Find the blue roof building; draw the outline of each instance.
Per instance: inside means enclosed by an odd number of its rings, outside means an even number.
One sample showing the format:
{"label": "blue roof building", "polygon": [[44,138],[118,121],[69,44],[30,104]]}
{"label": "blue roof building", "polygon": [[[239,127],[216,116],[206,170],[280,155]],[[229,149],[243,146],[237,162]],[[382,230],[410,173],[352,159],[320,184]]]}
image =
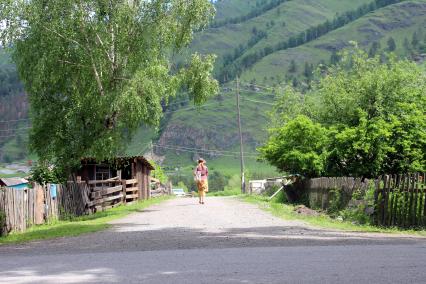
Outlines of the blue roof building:
{"label": "blue roof building", "polygon": [[10,178],[0,178],[0,187],[4,187],[18,189],[26,189],[29,187],[28,182],[26,179],[17,177],[14,177]]}

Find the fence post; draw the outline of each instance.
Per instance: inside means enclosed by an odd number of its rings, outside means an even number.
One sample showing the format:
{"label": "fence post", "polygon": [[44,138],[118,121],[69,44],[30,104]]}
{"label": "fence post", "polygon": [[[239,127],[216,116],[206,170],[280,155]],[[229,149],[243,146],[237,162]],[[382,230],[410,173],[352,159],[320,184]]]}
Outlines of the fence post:
{"label": "fence post", "polygon": [[417,226],[418,224],[418,205],[419,189],[418,185],[419,179],[419,175],[420,174],[416,173],[414,179],[414,188],[413,192],[414,196],[413,213],[413,226]]}
{"label": "fence post", "polygon": [[378,203],[378,199],[380,188],[381,177],[379,176],[376,180],[375,190],[374,195],[374,215],[373,213],[374,219],[374,223],[377,225],[379,225],[380,207]]}
{"label": "fence post", "polygon": [[126,199],[127,187],[126,180],[123,180],[121,181],[122,185],[123,198],[122,201],[123,199],[123,204],[126,204]]}
{"label": "fence post", "polygon": [[426,226],[426,185],[425,187],[426,183],[426,173],[423,173],[422,178],[422,189],[425,199],[423,207],[423,225]]}

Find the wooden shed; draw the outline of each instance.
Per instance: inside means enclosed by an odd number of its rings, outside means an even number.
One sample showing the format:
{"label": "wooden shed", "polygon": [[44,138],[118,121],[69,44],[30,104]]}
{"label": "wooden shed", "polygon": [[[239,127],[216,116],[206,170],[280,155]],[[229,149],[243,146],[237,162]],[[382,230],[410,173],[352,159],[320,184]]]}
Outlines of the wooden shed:
{"label": "wooden shed", "polygon": [[27,189],[28,187],[28,180],[18,177],[13,177],[11,178],[0,178],[0,187],[4,187],[18,189]]}
{"label": "wooden shed", "polygon": [[77,180],[85,181],[89,185],[92,197],[96,196],[96,192],[101,190],[107,193],[111,193],[115,184],[118,190],[119,185],[123,186],[124,202],[126,199],[126,192],[127,194],[127,199],[135,200],[138,199],[150,199],[150,172],[155,169],[148,160],[142,156],[128,156],[126,157],[117,157],[110,161],[99,162],[92,158],[83,158],[81,161],[81,168],[76,172]]}

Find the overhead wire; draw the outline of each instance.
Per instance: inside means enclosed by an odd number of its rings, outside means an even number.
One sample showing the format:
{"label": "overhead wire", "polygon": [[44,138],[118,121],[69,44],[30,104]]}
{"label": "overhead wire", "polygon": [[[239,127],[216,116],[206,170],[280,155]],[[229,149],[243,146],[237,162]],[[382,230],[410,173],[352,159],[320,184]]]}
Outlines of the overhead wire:
{"label": "overhead wire", "polygon": [[[173,150],[185,152],[194,153],[198,153],[211,154],[211,151],[206,151],[201,149],[197,150],[189,150],[176,147],[170,147],[158,145],[153,144],[155,145],[152,146],[156,147]],[[215,155],[219,156],[234,157],[238,156],[239,154],[240,153],[230,154],[215,153]],[[251,158],[258,158],[258,156],[250,155],[248,155],[244,157]]]}
{"label": "overhead wire", "polygon": [[26,119],[20,119],[10,120],[6,120],[0,121],[0,123],[7,123],[14,122],[25,121],[29,121],[30,119],[28,118]]}
{"label": "overhead wire", "polygon": [[26,127],[24,128],[11,128],[4,130],[0,130],[0,132],[10,132],[24,130],[30,129],[33,127]]}
{"label": "overhead wire", "polygon": [[176,145],[159,144],[155,144],[155,145],[162,146],[173,147],[185,149],[190,150],[201,150],[209,152],[227,153],[234,154],[239,154],[239,152],[223,150],[205,149],[196,148],[180,146]]}

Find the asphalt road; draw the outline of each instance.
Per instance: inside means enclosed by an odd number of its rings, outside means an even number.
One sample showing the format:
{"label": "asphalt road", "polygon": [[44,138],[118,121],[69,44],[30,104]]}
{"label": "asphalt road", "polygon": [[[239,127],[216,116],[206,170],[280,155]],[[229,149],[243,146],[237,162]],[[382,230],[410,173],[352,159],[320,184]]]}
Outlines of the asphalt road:
{"label": "asphalt road", "polygon": [[426,239],[403,236],[345,232],[313,228],[301,222],[278,219],[252,205],[228,198],[209,198],[204,206],[197,204],[195,199],[174,199],[114,222],[114,227],[106,231],[76,237],[28,243],[24,245],[0,246],[0,283],[210,283],[426,283]]}

